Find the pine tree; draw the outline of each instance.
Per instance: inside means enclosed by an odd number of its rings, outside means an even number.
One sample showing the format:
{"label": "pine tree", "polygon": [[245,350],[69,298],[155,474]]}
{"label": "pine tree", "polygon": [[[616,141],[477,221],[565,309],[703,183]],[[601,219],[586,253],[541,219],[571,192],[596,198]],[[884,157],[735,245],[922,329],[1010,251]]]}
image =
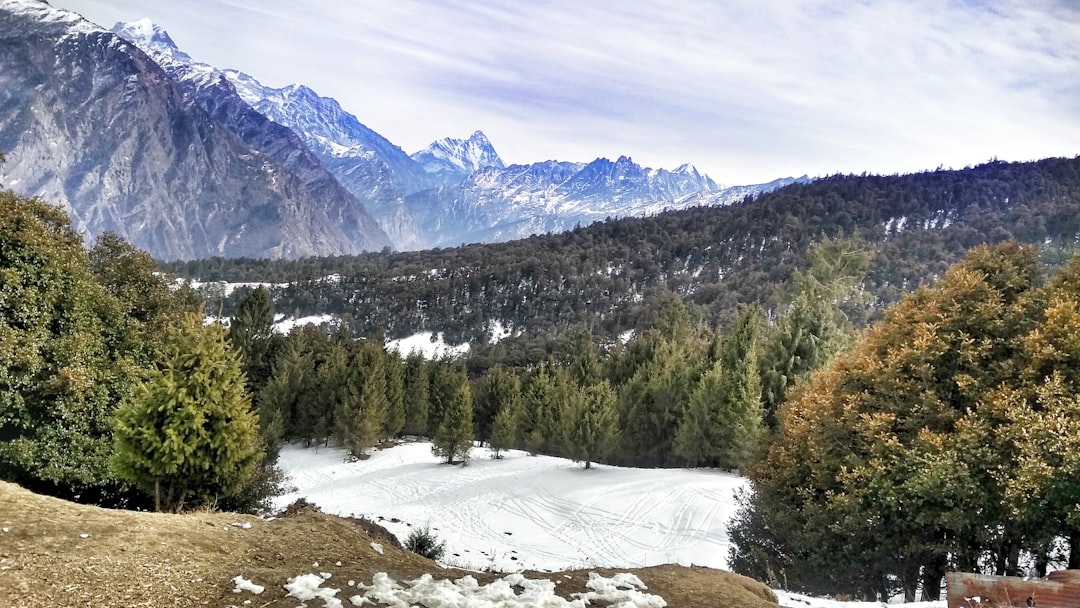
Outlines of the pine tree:
{"label": "pine tree", "polygon": [[404,433],[410,435],[428,435],[429,401],[430,377],[428,365],[420,354],[414,353],[408,356],[405,361],[405,385],[404,398],[405,420]]}
{"label": "pine tree", "polygon": [[527,377],[522,390],[523,417],[520,431],[522,435],[522,446],[533,455],[547,451],[551,444],[558,441],[556,434],[562,428],[556,425],[554,409],[559,400],[555,366],[550,360],[543,363]]}
{"label": "pine tree", "polygon": [[405,427],[406,421],[405,394],[405,369],[402,361],[396,353],[385,353],[383,356],[386,381],[386,397],[387,401],[386,414],[384,425],[384,435],[388,438],[397,437]]}
{"label": "pine tree", "polygon": [[166,347],[167,357],[147,381],[138,386],[133,398],[117,410],[114,419],[115,454],[113,464],[118,474],[154,496],[156,509],[182,510],[189,500],[209,501],[238,492],[255,471],[263,455],[258,434],[258,417],[252,410],[238,356],[227,344],[224,330],[217,324],[203,325],[201,317],[193,314],[170,336]]}
{"label": "pine tree", "polygon": [[566,445],[572,459],[585,463],[585,469],[590,469],[593,461],[606,456],[614,445],[617,432],[616,396],[608,383],[604,381],[586,388],[574,405],[573,415],[567,417],[566,435],[568,440]]}
{"label": "pine tree", "polygon": [[512,402],[516,408],[521,398],[521,388],[519,379],[503,366],[497,366],[478,382],[474,394],[474,418],[477,429],[477,439],[483,442],[489,439],[493,432],[494,419],[500,411]]}
{"label": "pine tree", "polygon": [[494,420],[489,444],[495,458],[501,458],[501,452],[520,445],[519,431],[521,416],[520,399],[515,401],[503,404]]}
{"label": "pine tree", "polygon": [[453,464],[458,461],[464,464],[468,461],[473,439],[472,401],[468,383],[462,376],[458,383],[452,398],[445,408],[442,421],[437,430],[434,437],[432,447],[433,454],[441,458],[445,458],[447,464]]}
{"label": "pine tree", "polygon": [[571,345],[572,357],[570,364],[570,374],[577,386],[583,389],[595,385],[601,380],[602,368],[597,351],[596,345],[591,334],[587,332],[579,332],[573,336]]}
{"label": "pine tree", "polygon": [[271,371],[270,349],[274,338],[273,329],[274,315],[272,301],[268,290],[264,286],[259,286],[241,302],[237,311],[230,322],[228,337],[231,344],[240,352],[244,362],[244,370],[248,380],[249,392],[256,393],[266,384]]}
{"label": "pine tree", "polygon": [[723,363],[717,362],[713,369],[706,373],[692,394],[677,428],[674,445],[674,453],[692,467],[711,464],[715,451],[714,441],[715,417],[715,404],[723,398]]}

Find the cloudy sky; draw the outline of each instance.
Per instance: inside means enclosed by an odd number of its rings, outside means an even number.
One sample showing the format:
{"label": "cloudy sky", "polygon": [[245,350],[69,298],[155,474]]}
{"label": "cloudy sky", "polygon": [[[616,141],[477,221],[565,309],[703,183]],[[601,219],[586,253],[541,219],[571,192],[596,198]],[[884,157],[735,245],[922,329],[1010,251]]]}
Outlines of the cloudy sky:
{"label": "cloudy sky", "polygon": [[1080,0],[711,1],[549,0],[50,0],[55,7],[74,10],[102,26],[147,16],[166,29],[181,48],[199,61],[244,71],[272,87],[299,82],[339,101],[362,121],[410,153],[443,136],[464,137],[481,128],[506,162],[581,161],[625,155],[646,166],[672,168],[688,161],[727,185],[761,182],[782,176],[904,172],[976,164],[990,159],[1021,160],[1080,154]]}

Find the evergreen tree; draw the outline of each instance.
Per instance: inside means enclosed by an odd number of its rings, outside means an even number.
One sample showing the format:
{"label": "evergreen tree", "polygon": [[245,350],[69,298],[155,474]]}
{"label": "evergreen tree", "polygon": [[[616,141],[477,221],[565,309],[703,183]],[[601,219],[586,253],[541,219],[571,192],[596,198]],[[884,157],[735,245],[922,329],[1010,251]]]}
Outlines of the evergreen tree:
{"label": "evergreen tree", "polygon": [[228,336],[231,344],[240,352],[244,362],[244,370],[248,380],[249,391],[256,394],[267,383],[271,370],[271,350],[274,339],[273,327],[274,315],[272,301],[268,290],[260,285],[248,295],[240,304],[236,314],[231,318]]}
{"label": "evergreen tree", "polygon": [[388,438],[396,437],[401,434],[406,424],[405,389],[405,367],[399,356],[395,353],[385,353],[383,358],[386,381],[386,397],[387,401],[386,414],[384,425],[384,435]]}
{"label": "evergreen tree", "polygon": [[755,490],[730,532],[736,543],[730,561],[739,572],[760,576],[782,571],[789,584],[799,589],[881,596],[893,592],[894,581],[911,601],[921,587],[926,599],[935,599],[946,569],[1018,574],[1021,554],[1028,553],[1045,566],[1050,537],[1066,538],[1080,550],[1074,514],[1080,494],[1073,481],[1080,460],[1065,454],[1080,443],[1080,410],[1076,406],[1075,365],[1080,359],[1078,300],[1062,292],[1067,280],[1040,288],[1041,270],[1034,251],[1011,243],[976,248],[932,287],[918,290],[887,311],[884,320],[866,331],[854,348],[814,374],[781,409],[777,436],[763,460],[748,469]]}
{"label": "evergreen tree", "polygon": [[435,434],[432,445],[433,454],[441,458],[445,458],[448,465],[456,462],[467,463],[473,442],[472,400],[467,380],[462,376],[454,391],[453,397],[444,410],[443,418]]}
{"label": "evergreen tree", "polygon": [[792,280],[795,289],[793,298],[762,354],[759,375],[762,386],[763,405],[767,422],[773,425],[778,407],[785,400],[788,389],[810,372],[821,367],[850,343],[853,327],[844,310],[858,304],[868,307],[869,298],[859,285],[869,263],[869,254],[854,240],[834,240],[826,239],[809,248],[810,267],[805,271],[797,271]]}
{"label": "evergreen tree", "polygon": [[280,354],[274,362],[271,375],[267,383],[255,398],[260,424],[260,435],[263,440],[267,462],[276,462],[282,442],[286,436],[295,436],[296,428],[288,426],[289,421],[295,420],[295,414],[302,396],[306,376],[312,373],[313,369],[310,359],[304,358],[295,342],[287,339]]}
{"label": "evergreen tree", "polygon": [[555,413],[556,404],[560,401],[555,365],[548,359],[527,376],[522,391],[523,416],[521,430],[522,436],[522,447],[534,455],[547,451],[551,445],[559,442],[558,433],[562,431]]}
{"label": "evergreen tree", "polygon": [[166,347],[167,357],[147,381],[138,386],[133,398],[117,410],[114,419],[115,454],[113,464],[118,474],[153,495],[156,509],[182,510],[190,499],[194,502],[214,501],[217,497],[231,495],[241,490],[257,468],[263,455],[258,434],[258,418],[251,409],[239,358],[226,342],[224,330],[218,324],[204,325],[198,315],[189,315],[169,339]]}
{"label": "evergreen tree", "polygon": [[[10,192],[0,192],[0,438],[0,478],[15,481],[38,491],[110,505],[122,504],[128,496],[123,484],[108,467],[112,449],[111,416],[117,404],[147,372],[157,341],[126,316],[138,305],[120,301],[92,274],[82,241],[62,211],[33,199],[25,199]],[[149,309],[143,319],[151,323],[155,313]]]}
{"label": "evergreen tree", "polygon": [[503,366],[497,366],[477,383],[474,401],[474,418],[477,429],[477,439],[482,442],[487,441],[493,432],[494,417],[508,405],[517,408],[521,398],[521,388],[519,379]]}
{"label": "evergreen tree", "polygon": [[520,445],[519,430],[522,417],[520,399],[516,399],[510,402],[504,402],[498,412],[494,420],[489,444],[495,458],[501,458],[501,452]]}
{"label": "evergreen tree", "polygon": [[584,389],[599,383],[602,375],[602,368],[595,343],[592,334],[588,332],[576,332],[571,339],[571,350],[572,358],[570,362],[570,374],[576,385]]}
{"label": "evergreen tree", "polygon": [[460,383],[465,376],[452,359],[445,358],[431,362],[430,385],[428,396],[428,416],[427,429],[423,435],[433,437],[440,425],[451,402],[456,398]]}
{"label": "evergreen tree", "polygon": [[761,390],[757,336],[760,319],[758,310],[752,306],[742,316],[729,338],[725,341],[720,372],[720,387],[708,389],[716,397],[711,441],[714,459],[717,465],[724,468],[741,468],[749,464],[756,452],[764,433],[764,423],[761,399]]}
{"label": "evergreen tree", "polygon": [[722,363],[718,361],[712,369],[704,375],[692,394],[686,409],[679,423],[674,440],[674,454],[693,467],[712,464],[717,449],[715,432],[718,425],[715,407],[724,397],[724,376]]}
{"label": "evergreen tree", "polygon": [[428,364],[419,353],[412,353],[406,358],[404,371],[405,385],[404,399],[405,419],[404,433],[411,435],[428,435],[429,401],[429,391],[431,383]]}
{"label": "evergreen tree", "polygon": [[593,461],[605,457],[614,445],[617,431],[616,395],[607,382],[604,381],[586,388],[575,404],[573,415],[568,417],[566,427],[567,447],[572,459],[585,463],[585,469],[590,469]]}

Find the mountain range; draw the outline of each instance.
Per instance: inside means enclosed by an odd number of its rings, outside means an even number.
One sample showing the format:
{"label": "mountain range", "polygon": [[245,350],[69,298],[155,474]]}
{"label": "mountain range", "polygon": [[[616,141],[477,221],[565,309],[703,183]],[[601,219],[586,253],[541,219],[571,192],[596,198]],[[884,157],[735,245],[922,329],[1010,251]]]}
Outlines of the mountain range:
{"label": "mountain range", "polygon": [[146,20],[117,24],[108,31],[71,12],[56,9],[41,0],[0,0],[0,147],[8,159],[0,168],[0,183],[25,195],[38,196],[67,210],[78,230],[92,236],[113,231],[160,259],[192,259],[211,256],[288,258],[349,254],[382,249],[412,250],[471,242],[496,242],[563,230],[611,217],[636,216],[703,205],[722,205],[808,178],[787,178],[764,184],[724,188],[688,164],[671,171],[642,167],[626,157],[582,163],[552,161],[506,166],[481,130],[464,139],[444,138],[411,155],[364,125],[337,102],[299,84],[272,89],[245,73],[202,64],[181,50],[163,29]]}

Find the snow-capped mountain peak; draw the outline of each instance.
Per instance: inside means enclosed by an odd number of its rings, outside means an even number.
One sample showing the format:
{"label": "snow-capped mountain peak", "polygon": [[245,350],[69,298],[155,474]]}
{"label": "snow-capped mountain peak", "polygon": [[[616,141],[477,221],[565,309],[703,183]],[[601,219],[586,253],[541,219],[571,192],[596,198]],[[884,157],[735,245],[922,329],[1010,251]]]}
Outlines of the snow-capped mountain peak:
{"label": "snow-capped mountain peak", "polygon": [[194,62],[191,57],[179,49],[166,31],[148,18],[144,18],[133,21],[127,22],[118,22],[109,30],[145,51],[160,54],[179,62],[188,63]]}
{"label": "snow-capped mountain peak", "polygon": [[467,139],[444,138],[434,142],[423,150],[411,155],[427,172],[435,174],[467,175],[487,168],[504,169],[505,165],[484,133],[478,129]]}

